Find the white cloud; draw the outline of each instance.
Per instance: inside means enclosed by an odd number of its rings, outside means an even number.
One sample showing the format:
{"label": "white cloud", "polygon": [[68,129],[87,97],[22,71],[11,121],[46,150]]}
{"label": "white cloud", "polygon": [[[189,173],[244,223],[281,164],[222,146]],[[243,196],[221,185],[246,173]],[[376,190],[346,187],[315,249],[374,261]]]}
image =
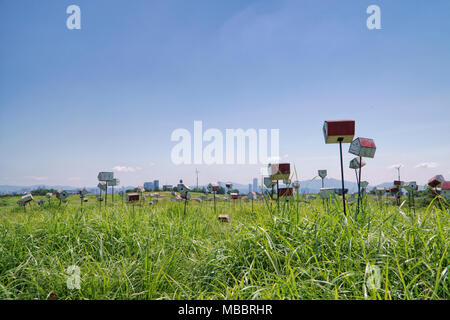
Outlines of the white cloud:
{"label": "white cloud", "polygon": [[115,166],[113,169],[113,171],[129,173],[131,173],[142,170],[142,168],[140,167],[122,166]]}
{"label": "white cloud", "polygon": [[439,166],[439,164],[435,162],[425,162],[421,163],[415,166],[415,168],[435,168]]}

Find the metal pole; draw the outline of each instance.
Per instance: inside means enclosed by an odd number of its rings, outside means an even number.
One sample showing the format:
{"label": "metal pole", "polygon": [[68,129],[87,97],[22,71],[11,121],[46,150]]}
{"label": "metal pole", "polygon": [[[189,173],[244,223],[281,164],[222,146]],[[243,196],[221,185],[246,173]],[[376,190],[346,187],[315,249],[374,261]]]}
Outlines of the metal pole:
{"label": "metal pole", "polygon": [[279,182],[277,179],[277,208],[278,212],[280,211],[279,208]]}
{"label": "metal pole", "polygon": [[344,215],[346,215],[346,204],[345,199],[344,182],[344,174],[343,163],[342,146],[342,142],[343,138],[339,138],[340,155],[341,169],[342,190],[342,194],[343,204]]}
{"label": "metal pole", "polygon": [[214,202],[214,213],[216,216],[216,191],[214,191],[213,194],[214,200],[213,198]]}
{"label": "metal pole", "polygon": [[359,160],[359,169],[358,186],[358,195],[357,210],[357,214],[359,214],[361,200],[361,178],[362,162],[362,158],[360,155]]}
{"label": "metal pole", "polygon": [[106,182],[105,200],[105,207],[106,209],[107,201],[107,195],[108,187]]}

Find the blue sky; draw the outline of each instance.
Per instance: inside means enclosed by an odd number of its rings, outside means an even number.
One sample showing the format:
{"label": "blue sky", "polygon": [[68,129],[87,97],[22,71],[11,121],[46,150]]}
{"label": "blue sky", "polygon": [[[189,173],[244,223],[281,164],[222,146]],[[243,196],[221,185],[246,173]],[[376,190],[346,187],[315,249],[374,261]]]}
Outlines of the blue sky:
{"label": "blue sky", "polygon": [[[169,155],[175,143],[170,140],[171,133],[178,128],[193,130],[194,120],[202,120],[204,128],[279,129],[281,159],[295,164],[301,180],[315,177],[317,169],[328,169],[330,177],[339,178],[338,145],[325,145],[322,135],[323,120],[356,119],[356,136],[372,137],[378,146],[375,159],[368,159],[363,175],[372,185],[396,178],[395,164],[402,164],[402,180],[416,180],[421,184],[435,174],[442,174],[450,180],[450,125],[450,1],[382,1],[378,0],[332,1],[260,1],[226,0],[164,1],[0,0],[0,150],[0,184],[22,185],[43,184],[67,184],[75,186],[93,186],[98,172],[116,168],[116,175],[126,185],[141,185],[148,180],[158,179],[163,183],[174,184],[180,177],[190,184],[195,182],[195,168],[199,168],[201,184],[216,180],[248,183],[259,174],[261,165],[173,165]],[[381,7],[382,30],[368,30],[366,8],[374,3]],[[81,8],[81,30],[68,30],[66,8],[74,3]],[[345,168],[352,157],[344,146]],[[354,180],[354,172],[346,168],[346,178]]]}

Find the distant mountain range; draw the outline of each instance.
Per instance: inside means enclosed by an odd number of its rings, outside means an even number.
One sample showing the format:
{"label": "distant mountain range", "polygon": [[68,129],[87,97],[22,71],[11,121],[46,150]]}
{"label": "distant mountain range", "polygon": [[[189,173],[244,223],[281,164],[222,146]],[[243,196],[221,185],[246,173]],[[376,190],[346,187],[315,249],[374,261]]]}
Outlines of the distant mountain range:
{"label": "distant mountain range", "polygon": [[[80,188],[78,187],[58,185],[54,186],[43,185],[23,186],[0,185],[0,194],[22,194],[33,190],[42,189],[57,189],[55,190],[63,189],[71,193],[76,193]],[[321,179],[316,179],[314,180],[310,180],[300,181],[300,193],[318,193],[322,185]],[[324,188],[341,188],[341,181],[336,179],[326,178],[324,181]],[[248,185],[231,182],[233,186],[233,189],[237,189],[241,193],[249,193]],[[355,182],[345,181],[345,188],[349,189],[349,193],[357,192],[357,185]],[[393,182],[387,182],[374,186],[369,185],[369,189],[376,187],[382,187],[386,188],[391,186]],[[114,191],[115,193],[124,190],[136,188],[136,186],[124,186],[122,187],[116,187]],[[89,193],[98,193],[99,189],[96,187],[85,187]],[[219,182],[220,185],[224,187],[227,182]],[[419,190],[423,190],[424,186],[419,186]],[[199,185],[199,188],[207,187],[203,185]],[[280,188],[285,185],[280,184]],[[260,186],[258,186],[258,191],[260,191]],[[110,188],[108,192],[112,192]],[[195,186],[191,186],[192,189]]]}

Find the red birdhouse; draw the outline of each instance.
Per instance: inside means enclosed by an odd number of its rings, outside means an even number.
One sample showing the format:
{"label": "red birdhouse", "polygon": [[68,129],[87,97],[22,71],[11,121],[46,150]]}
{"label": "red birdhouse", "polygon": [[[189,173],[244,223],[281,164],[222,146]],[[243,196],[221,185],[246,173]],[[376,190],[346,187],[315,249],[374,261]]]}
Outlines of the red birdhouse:
{"label": "red birdhouse", "polygon": [[341,142],[344,143],[351,143],[353,139],[355,132],[355,120],[341,120],[339,121],[324,121],[323,132],[326,144],[337,143]]}
{"label": "red birdhouse", "polygon": [[288,163],[282,163],[278,164],[269,164],[268,167],[268,172],[271,180],[285,180],[289,179],[290,175],[290,164]]}
{"label": "red birdhouse", "polygon": [[440,186],[445,180],[443,176],[441,175],[436,175],[428,181],[428,185],[432,188],[435,188]]}
{"label": "red birdhouse", "polygon": [[442,183],[441,192],[442,198],[443,196],[446,200],[450,200],[450,181],[445,181],[443,182]]}
{"label": "red birdhouse", "polygon": [[289,196],[293,196],[294,192],[293,194],[293,188],[279,188],[278,191],[278,197]]}
{"label": "red birdhouse", "polygon": [[137,193],[131,193],[127,194],[126,198],[126,202],[134,202],[139,201],[140,195]]}
{"label": "red birdhouse", "polygon": [[373,139],[365,138],[361,138],[359,137],[354,140],[351,144],[349,149],[349,153],[362,157],[370,158],[374,158],[375,153],[376,149],[376,146]]}

